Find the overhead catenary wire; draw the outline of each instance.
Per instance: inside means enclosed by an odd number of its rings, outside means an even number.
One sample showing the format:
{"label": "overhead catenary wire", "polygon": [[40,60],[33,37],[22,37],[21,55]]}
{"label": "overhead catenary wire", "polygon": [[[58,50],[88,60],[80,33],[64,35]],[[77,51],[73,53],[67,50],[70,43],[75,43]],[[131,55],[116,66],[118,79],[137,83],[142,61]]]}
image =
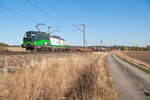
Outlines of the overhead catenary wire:
{"label": "overhead catenary wire", "polygon": [[71,25],[77,29],[75,30],[71,30],[74,31],[79,31],[83,32],[83,31],[79,26],[78,28],[79,25],[72,24],[74,25]]}
{"label": "overhead catenary wire", "polygon": [[[58,16],[57,16],[53,13],[54,14],[50,13],[52,14],[49,13],[45,10],[40,7],[33,2],[31,1],[33,0],[25,0],[27,3],[36,9],[40,12],[47,16],[51,16],[55,17],[55,19],[56,21],[63,22],[60,18],[58,20]],[[52,31],[57,32],[61,32],[56,29]],[[63,25],[61,25],[61,26],[65,26]],[[57,19],[56,20],[56,18],[57,18]],[[69,26],[70,26],[70,25],[69,24]],[[51,27],[52,27],[52,26],[51,25]],[[60,25],[59,25],[59,26],[60,26]]]}
{"label": "overhead catenary wire", "polygon": [[[40,12],[47,16],[51,16],[55,17],[56,22],[57,21],[62,22],[64,21],[60,20],[60,17],[58,20],[58,18],[56,15],[48,13],[48,12],[37,5],[30,0],[25,0],[27,3],[36,9]],[[57,20],[56,18],[57,17]]]}
{"label": "overhead catenary wire", "polygon": [[1,5],[0,4],[0,8],[1,8],[15,14],[23,17],[31,21],[37,22],[39,21],[33,18],[28,16],[27,16],[17,11],[11,9],[5,6]]}
{"label": "overhead catenary wire", "polygon": [[[36,22],[36,23],[39,23],[39,21],[36,19],[29,16],[23,14],[23,13],[21,13],[13,9],[11,9],[6,6],[4,6],[4,5],[0,4],[0,8],[1,8],[8,11],[8,12],[14,13],[14,14],[21,16],[31,21]],[[30,5],[32,5],[34,8],[38,9],[40,12],[42,12],[43,14],[45,14],[45,15],[51,15],[44,10],[42,9],[30,0],[26,0]],[[53,30],[53,32],[60,32],[60,31],[58,31],[58,27],[57,28]],[[57,25],[57,26],[59,26],[60,29],[60,26],[62,27],[62,26],[65,26],[65,25]],[[71,25],[67,25],[67,26],[71,26]],[[55,25],[56,26],[56,25]],[[52,26],[53,27],[53,26]]]}
{"label": "overhead catenary wire", "polygon": [[33,2],[29,0],[24,0],[33,7],[37,9],[42,13],[46,15],[49,15],[46,11],[42,9],[34,3]]}

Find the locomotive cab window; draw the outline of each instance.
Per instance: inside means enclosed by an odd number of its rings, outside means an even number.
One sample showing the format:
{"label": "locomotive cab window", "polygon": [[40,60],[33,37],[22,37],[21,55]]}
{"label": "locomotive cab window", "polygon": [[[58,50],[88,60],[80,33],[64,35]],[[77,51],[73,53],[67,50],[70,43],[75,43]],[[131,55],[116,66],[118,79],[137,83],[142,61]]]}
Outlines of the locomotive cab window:
{"label": "locomotive cab window", "polygon": [[48,40],[49,40],[49,36],[46,34],[44,34],[43,37],[43,39]]}
{"label": "locomotive cab window", "polygon": [[43,40],[43,35],[40,33],[38,33],[37,35],[37,39],[39,42],[42,38]]}

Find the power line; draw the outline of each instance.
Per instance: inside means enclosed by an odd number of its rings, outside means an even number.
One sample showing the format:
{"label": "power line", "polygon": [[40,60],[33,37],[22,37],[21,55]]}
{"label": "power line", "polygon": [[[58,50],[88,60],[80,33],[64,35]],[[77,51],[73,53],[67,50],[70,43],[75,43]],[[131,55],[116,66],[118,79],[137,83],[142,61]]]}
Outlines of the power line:
{"label": "power line", "polygon": [[[39,9],[37,10],[47,16],[52,16],[56,18],[57,17],[58,18],[57,16],[53,14],[49,14],[48,12],[41,8],[30,0],[25,0],[26,2],[36,9]],[[62,22],[61,20],[56,19],[57,21],[61,21]],[[61,18],[59,18],[59,19],[60,19]]]}
{"label": "power line", "polygon": [[16,11],[6,7],[2,5],[0,5],[0,9],[1,8],[10,12],[16,14],[25,18],[29,20],[39,22],[35,19],[30,17]]}
{"label": "power line", "polygon": [[46,11],[42,9],[38,6],[29,0],[24,0],[33,7],[37,9],[42,13],[46,15],[49,15]]}
{"label": "power line", "polygon": [[76,28],[76,30],[71,30],[74,31],[79,31],[83,32],[83,31],[79,26],[78,28],[79,24],[78,26],[74,24],[72,26]]}

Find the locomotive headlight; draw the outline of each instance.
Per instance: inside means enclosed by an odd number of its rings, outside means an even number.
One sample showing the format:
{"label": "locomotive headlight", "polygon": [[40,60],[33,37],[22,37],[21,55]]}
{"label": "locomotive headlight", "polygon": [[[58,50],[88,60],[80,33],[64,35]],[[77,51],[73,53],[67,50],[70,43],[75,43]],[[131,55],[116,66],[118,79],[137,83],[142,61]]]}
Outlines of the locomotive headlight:
{"label": "locomotive headlight", "polygon": [[28,36],[24,35],[25,38]]}

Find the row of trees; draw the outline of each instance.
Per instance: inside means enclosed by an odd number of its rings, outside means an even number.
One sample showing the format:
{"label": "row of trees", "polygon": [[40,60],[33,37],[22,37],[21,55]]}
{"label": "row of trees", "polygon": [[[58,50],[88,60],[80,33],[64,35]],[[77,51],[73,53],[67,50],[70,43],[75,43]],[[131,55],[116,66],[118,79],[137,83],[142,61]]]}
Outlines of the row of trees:
{"label": "row of trees", "polygon": [[150,45],[148,45],[145,47],[134,46],[132,47],[123,46],[122,45],[121,50],[126,51],[150,51]]}

